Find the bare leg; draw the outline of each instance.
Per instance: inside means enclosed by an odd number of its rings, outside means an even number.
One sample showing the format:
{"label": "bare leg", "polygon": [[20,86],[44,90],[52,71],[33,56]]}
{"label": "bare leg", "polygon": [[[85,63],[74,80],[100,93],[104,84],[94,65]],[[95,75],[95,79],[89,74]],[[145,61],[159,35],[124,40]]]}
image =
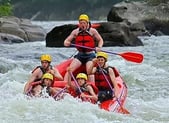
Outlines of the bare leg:
{"label": "bare leg", "polygon": [[91,67],[93,63],[92,61],[88,61],[86,64],[86,70],[88,77],[88,81],[90,82],[94,82],[95,80],[94,75],[93,74],[89,74],[89,67]]}
{"label": "bare leg", "polygon": [[[76,58],[74,59],[73,60],[70,65],[69,67],[71,68],[72,72],[73,72],[80,67],[82,63],[77,59]],[[68,73],[69,75],[68,71],[67,71],[64,77],[64,81],[68,82]]]}

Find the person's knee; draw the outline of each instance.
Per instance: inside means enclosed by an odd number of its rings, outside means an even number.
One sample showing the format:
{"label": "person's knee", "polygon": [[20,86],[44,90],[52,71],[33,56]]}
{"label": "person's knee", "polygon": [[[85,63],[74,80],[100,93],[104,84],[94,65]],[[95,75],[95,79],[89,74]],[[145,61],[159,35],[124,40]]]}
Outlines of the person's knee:
{"label": "person's knee", "polygon": [[98,101],[101,102],[105,101],[106,99],[106,94],[104,93],[99,93],[98,96]]}
{"label": "person's knee", "polygon": [[112,96],[112,92],[110,91],[101,91],[103,92],[99,92],[98,97],[98,101],[101,102],[114,98]]}
{"label": "person's knee", "polygon": [[95,81],[95,78],[93,74],[89,74],[88,77],[88,81],[93,82]]}
{"label": "person's knee", "polygon": [[68,81],[68,72],[66,72],[64,76],[64,81]]}

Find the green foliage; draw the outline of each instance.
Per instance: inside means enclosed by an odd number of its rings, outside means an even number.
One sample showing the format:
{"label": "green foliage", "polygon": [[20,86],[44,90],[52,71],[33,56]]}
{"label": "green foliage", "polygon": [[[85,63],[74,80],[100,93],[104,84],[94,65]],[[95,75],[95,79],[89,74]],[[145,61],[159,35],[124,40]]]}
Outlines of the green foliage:
{"label": "green foliage", "polygon": [[[151,5],[157,5],[161,3],[167,3],[169,0],[11,0],[10,4],[11,3],[13,7],[13,12],[15,16],[23,18],[42,20],[76,20],[81,13],[87,13],[89,16],[91,20],[98,20],[98,18],[101,18],[106,20],[106,17],[109,11],[112,7],[115,4],[123,1],[127,2],[136,1],[141,1],[139,2],[145,1],[149,3]],[[3,11],[3,14],[11,14],[12,7],[11,6],[7,6],[7,8],[2,10],[0,9],[0,16],[2,16],[1,14]],[[4,3],[9,3],[9,0],[4,0],[2,1],[7,1]],[[0,4],[1,6],[1,2],[2,0],[0,0]]]}
{"label": "green foliage", "polygon": [[13,9],[11,3],[10,5],[10,0],[3,0],[1,1],[0,2],[0,17],[5,16],[7,16],[12,15],[12,11]]}

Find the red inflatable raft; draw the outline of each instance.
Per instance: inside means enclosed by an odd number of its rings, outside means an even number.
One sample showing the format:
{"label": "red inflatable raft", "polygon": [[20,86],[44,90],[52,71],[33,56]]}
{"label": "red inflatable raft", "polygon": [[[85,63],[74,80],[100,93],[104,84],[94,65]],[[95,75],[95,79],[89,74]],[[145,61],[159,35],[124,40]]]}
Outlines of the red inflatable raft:
{"label": "red inflatable raft", "polygon": [[[125,114],[129,114],[129,112],[124,107],[127,95],[127,87],[125,83],[119,73],[116,68],[113,68],[115,74],[116,80],[118,84],[118,98],[114,98],[110,100],[105,101],[100,104],[99,105],[100,108],[111,112],[116,112]],[[64,76],[66,72],[68,66],[69,66],[73,59],[71,59],[73,58],[69,59],[53,67],[56,67],[59,71],[62,76]],[[63,81],[58,81],[56,78],[54,81],[54,84],[51,86],[56,87],[63,88],[62,90],[64,91],[60,91],[61,93],[65,91],[63,90],[66,90],[65,84],[66,86],[67,82]],[[83,66],[81,67],[73,73],[74,75],[75,77],[76,75],[76,74],[80,72],[84,72],[85,74],[85,67]],[[33,83],[31,84],[34,84],[39,83],[37,82]],[[70,94],[73,96],[74,96],[71,92]],[[56,93],[55,97],[57,95]]]}
{"label": "red inflatable raft", "polygon": [[[100,104],[99,103],[100,108],[108,111],[121,113],[128,114],[130,113],[124,108],[124,107],[127,95],[127,88],[126,84],[123,79],[120,75],[116,68],[113,69],[116,77],[116,80],[118,84],[118,98],[114,98],[110,100],[105,101]],[[73,59],[69,59],[55,66],[58,69],[62,76],[66,73],[66,69],[70,64],[72,60]],[[62,81],[55,80],[55,81],[53,85],[54,87],[58,87],[63,88],[65,87],[66,82]],[[76,76],[77,73],[81,72],[85,72],[85,67],[84,66],[80,67],[77,71],[76,70],[73,74]]]}

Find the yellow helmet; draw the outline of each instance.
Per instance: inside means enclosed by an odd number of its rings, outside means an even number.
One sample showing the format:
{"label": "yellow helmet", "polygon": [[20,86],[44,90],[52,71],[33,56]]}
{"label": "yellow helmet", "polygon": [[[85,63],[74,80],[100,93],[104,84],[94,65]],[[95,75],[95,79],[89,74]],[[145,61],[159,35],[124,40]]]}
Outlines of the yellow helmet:
{"label": "yellow helmet", "polygon": [[88,22],[89,22],[89,18],[88,15],[84,14],[81,14],[79,17],[79,22],[80,20],[84,20]]}
{"label": "yellow helmet", "polygon": [[76,79],[82,78],[83,79],[87,80],[87,75],[84,73],[79,73],[76,77]]}
{"label": "yellow helmet", "polygon": [[49,73],[45,73],[42,78],[43,79],[49,79],[53,81],[53,75]]}
{"label": "yellow helmet", "polygon": [[41,55],[40,61],[41,60],[42,61],[46,61],[51,62],[52,59],[50,55],[46,54],[45,54]]}
{"label": "yellow helmet", "polygon": [[108,54],[104,52],[97,52],[97,57],[104,57],[106,60],[106,62],[108,58]]}

